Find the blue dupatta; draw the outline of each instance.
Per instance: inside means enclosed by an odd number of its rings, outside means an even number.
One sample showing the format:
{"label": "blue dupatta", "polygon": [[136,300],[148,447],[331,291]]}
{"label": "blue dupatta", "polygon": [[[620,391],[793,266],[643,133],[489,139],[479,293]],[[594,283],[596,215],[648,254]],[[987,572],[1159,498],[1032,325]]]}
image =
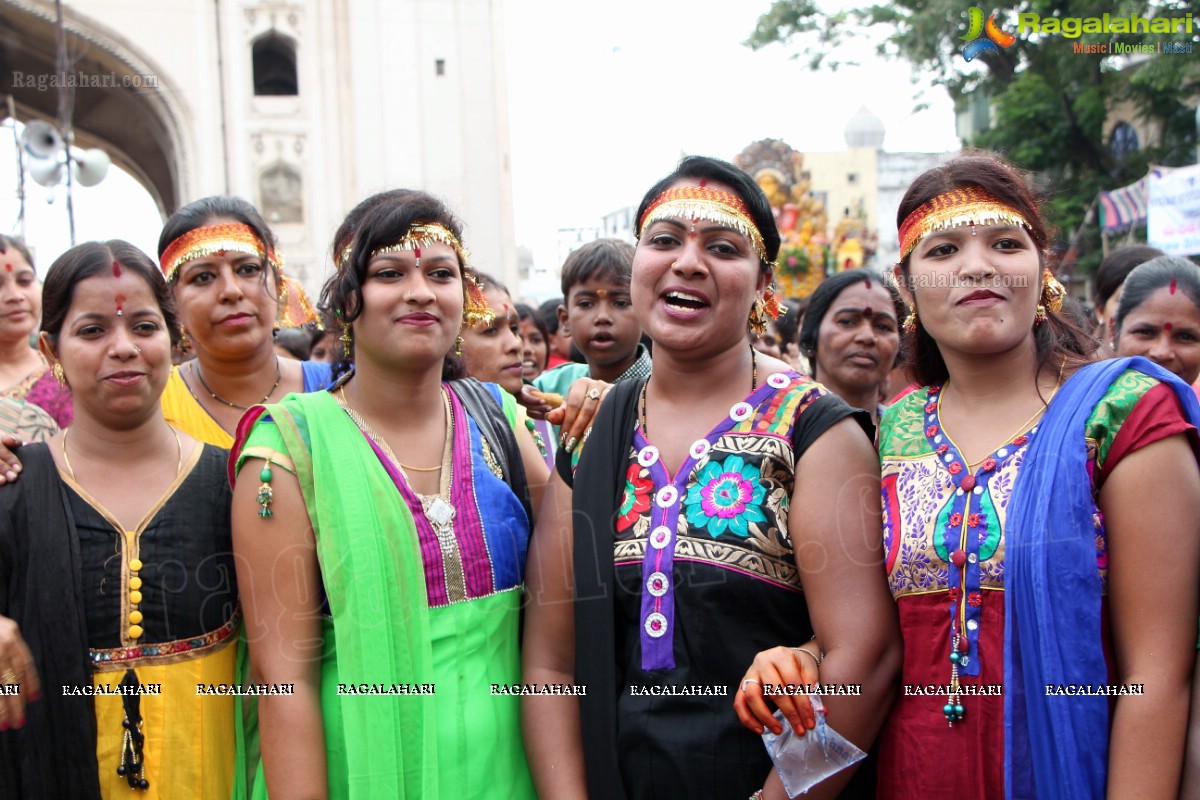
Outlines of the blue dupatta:
{"label": "blue dupatta", "polygon": [[1049,407],[1030,445],[1013,491],[1006,529],[1004,666],[1006,799],[1104,798],[1106,788],[1110,707],[1105,696],[1047,697],[1046,685],[1094,685],[1107,683],[1108,675],[1100,634],[1101,588],[1097,567],[1091,486],[1086,479],[1085,423],[1113,382],[1126,370],[1135,369],[1172,387],[1189,421],[1200,428],[1200,405],[1191,387],[1143,357],[1110,360],[1086,365],[1068,380]]}

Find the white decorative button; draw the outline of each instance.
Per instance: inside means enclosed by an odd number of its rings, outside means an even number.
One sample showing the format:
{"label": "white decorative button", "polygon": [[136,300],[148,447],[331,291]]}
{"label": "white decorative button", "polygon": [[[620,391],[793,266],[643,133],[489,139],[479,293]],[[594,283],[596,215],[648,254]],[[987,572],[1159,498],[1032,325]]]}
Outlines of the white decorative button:
{"label": "white decorative button", "polygon": [[943,439],[943,435],[939,434],[934,438],[934,442],[938,444],[942,443]]}
{"label": "white decorative button", "polygon": [[786,374],[776,372],[767,377],[767,383],[774,388],[786,388],[791,382],[789,378]]}
{"label": "white decorative button", "polygon": [[959,666],[964,667],[968,665],[969,661],[968,655],[963,654],[959,661]]}
{"label": "white decorative button", "polygon": [[966,622],[966,626],[969,630],[973,631],[978,629],[979,624],[977,620],[971,619]]}
{"label": "white decorative button", "polygon": [[997,451],[997,456],[1003,458],[1007,456],[1008,452],[1006,448],[1003,448]]}
{"label": "white decorative button", "polygon": [[699,459],[708,453],[711,448],[711,443],[705,439],[700,439],[693,443],[689,451],[691,456],[695,459]]}
{"label": "white decorative button", "polygon": [[971,491],[976,495],[980,495],[983,491],[983,487],[981,486],[975,486],[973,490]]}
{"label": "white decorative button", "polygon": [[959,489],[956,489],[956,494],[957,496],[961,496],[965,493],[964,492],[961,488],[957,488]]}
{"label": "white decorative button", "polygon": [[671,537],[671,530],[665,526],[659,526],[651,531],[649,539],[652,546],[657,549],[662,549],[666,547],[669,542]]}
{"label": "white decorative button", "polygon": [[967,557],[968,563],[974,564],[978,562],[978,555],[974,553],[970,553]]}
{"label": "white decorative button", "polygon": [[637,458],[639,464],[644,467],[650,467],[659,460],[659,451],[654,445],[648,445],[639,451]]}
{"label": "white decorative button", "polygon": [[648,635],[654,638],[661,638],[667,631],[667,620],[662,614],[655,612],[647,616],[644,625],[645,630]]}
{"label": "white decorative button", "polygon": [[742,421],[750,417],[753,412],[753,408],[747,403],[743,401],[736,404],[730,409],[729,417],[735,421]]}
{"label": "white decorative button", "polygon": [[667,593],[669,586],[668,578],[663,572],[654,572],[649,577],[646,584],[648,592],[653,596],[660,597]]}
{"label": "white decorative button", "polygon": [[953,461],[954,460],[954,456],[952,454],[948,453],[944,455],[944,461],[948,463]]}
{"label": "white decorative button", "polygon": [[1038,426],[1034,426],[1031,430],[1030,433],[1032,434],[1036,434],[1038,430]]}
{"label": "white decorative button", "polygon": [[668,485],[659,490],[656,496],[656,502],[660,508],[670,508],[675,502],[678,496],[678,492],[674,485]]}

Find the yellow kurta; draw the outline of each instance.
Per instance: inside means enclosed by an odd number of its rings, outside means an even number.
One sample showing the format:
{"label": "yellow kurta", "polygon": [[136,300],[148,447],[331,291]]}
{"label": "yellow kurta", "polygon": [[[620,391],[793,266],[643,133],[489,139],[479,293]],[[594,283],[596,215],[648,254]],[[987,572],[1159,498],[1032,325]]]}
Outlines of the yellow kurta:
{"label": "yellow kurta", "polygon": [[199,440],[226,449],[231,448],[234,441],[233,436],[224,430],[208,413],[200,404],[186,385],[177,367],[173,367],[165,390],[161,399],[163,415],[169,424]]}

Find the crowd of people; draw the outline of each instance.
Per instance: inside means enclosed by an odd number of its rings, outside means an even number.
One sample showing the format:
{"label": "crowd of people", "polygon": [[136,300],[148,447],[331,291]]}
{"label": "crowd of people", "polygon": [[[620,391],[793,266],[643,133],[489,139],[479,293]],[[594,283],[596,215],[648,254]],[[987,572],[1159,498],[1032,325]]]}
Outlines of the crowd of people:
{"label": "crowd of people", "polygon": [[1091,308],[1068,296],[1055,276],[1053,237],[1025,175],[996,155],[974,151],[923,173],[896,209],[901,261],[888,268],[839,271],[803,300],[777,297],[772,281],[781,240],[769,201],[750,175],[719,159],[690,156],[646,192],[637,211],[637,245],[606,238],[576,249],[562,266],[561,297],[536,307],[469,261],[462,221],[436,196],[405,188],[375,194],[351,210],[331,240],[332,272],[315,307],[285,271],[275,235],[249,202],[214,196],[185,205],[165,222],[155,260],[123,241],[89,242],[64,252],[39,279],[29,247],[0,236],[0,797],[13,798],[535,798],[788,798],[796,777],[762,743],[789,730],[792,748],[828,748],[836,732],[867,757],[816,782],[811,798],[1200,798],[1200,400],[1200,266],[1143,246],[1118,249],[1097,270]]}

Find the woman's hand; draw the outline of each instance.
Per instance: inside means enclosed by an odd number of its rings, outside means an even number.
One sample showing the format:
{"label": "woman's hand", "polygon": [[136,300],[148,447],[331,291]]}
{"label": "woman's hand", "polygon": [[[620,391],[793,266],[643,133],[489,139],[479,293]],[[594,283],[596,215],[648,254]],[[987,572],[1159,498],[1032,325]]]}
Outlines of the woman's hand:
{"label": "woman's hand", "polygon": [[0,686],[18,685],[19,690],[14,696],[0,690],[0,731],[12,728],[21,728],[25,723],[25,705],[40,697],[40,685],[33,659],[15,621],[0,615]]}
{"label": "woman's hand", "polygon": [[0,485],[16,481],[22,469],[21,463],[14,451],[21,446],[21,441],[11,434],[6,433],[0,436]]}
{"label": "woman's hand", "polygon": [[765,726],[778,736],[783,729],[765,700],[767,696],[781,710],[796,734],[802,736],[815,726],[815,713],[808,698],[806,688],[819,684],[819,651],[814,641],[800,647],[777,647],[758,653],[744,677],[734,703],[734,708],[743,725],[758,734],[762,734]]}
{"label": "woman's hand", "polygon": [[579,378],[572,384],[563,405],[547,413],[545,418],[552,424],[561,426],[559,445],[570,453],[584,441],[591,428],[591,424],[604,398],[611,388],[611,384],[590,378]]}

